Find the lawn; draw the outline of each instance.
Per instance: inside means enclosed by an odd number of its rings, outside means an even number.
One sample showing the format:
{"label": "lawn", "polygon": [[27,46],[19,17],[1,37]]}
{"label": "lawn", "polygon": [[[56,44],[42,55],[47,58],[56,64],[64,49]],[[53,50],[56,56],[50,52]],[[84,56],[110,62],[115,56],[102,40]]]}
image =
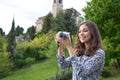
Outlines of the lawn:
{"label": "lawn", "polygon": [[57,63],[55,58],[46,60],[42,61],[38,62],[40,63],[35,64],[30,67],[18,70],[17,70],[13,72],[7,77],[2,79],[3,80],[44,80],[56,74],[57,70]]}
{"label": "lawn", "polygon": [[[40,62],[31,66],[27,68],[22,69],[14,71],[15,72],[11,72],[11,74],[7,77],[0,80],[44,80],[49,78],[50,77],[55,75],[57,71],[57,64],[55,56],[54,58],[45,60],[44,61],[40,61]],[[113,68],[110,68],[110,69],[112,73],[112,77],[107,78],[103,78],[99,80],[120,80],[120,71]]]}

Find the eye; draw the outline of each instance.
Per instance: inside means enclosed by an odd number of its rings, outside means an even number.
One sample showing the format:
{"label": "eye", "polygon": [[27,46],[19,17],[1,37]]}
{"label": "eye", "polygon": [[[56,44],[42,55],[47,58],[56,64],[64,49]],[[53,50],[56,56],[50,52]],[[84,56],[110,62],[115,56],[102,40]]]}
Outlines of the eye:
{"label": "eye", "polygon": [[84,29],[83,32],[88,32],[89,30],[88,29]]}

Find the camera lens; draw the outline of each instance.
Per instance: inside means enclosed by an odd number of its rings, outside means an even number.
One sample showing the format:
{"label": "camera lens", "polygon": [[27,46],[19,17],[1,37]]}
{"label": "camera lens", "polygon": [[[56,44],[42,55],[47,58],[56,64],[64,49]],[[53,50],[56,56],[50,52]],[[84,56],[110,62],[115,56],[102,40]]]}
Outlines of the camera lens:
{"label": "camera lens", "polygon": [[60,38],[64,39],[65,37],[65,35],[62,31],[59,35]]}
{"label": "camera lens", "polygon": [[65,39],[70,37],[70,33],[68,32],[61,32],[60,31],[59,36],[61,39]]}

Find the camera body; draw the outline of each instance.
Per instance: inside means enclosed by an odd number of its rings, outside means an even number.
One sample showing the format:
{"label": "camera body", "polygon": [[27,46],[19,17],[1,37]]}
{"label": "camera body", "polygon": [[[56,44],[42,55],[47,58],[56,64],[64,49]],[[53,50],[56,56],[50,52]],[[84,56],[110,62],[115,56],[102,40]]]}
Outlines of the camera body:
{"label": "camera body", "polygon": [[65,39],[70,37],[70,33],[68,32],[61,32],[60,31],[59,36],[61,39]]}

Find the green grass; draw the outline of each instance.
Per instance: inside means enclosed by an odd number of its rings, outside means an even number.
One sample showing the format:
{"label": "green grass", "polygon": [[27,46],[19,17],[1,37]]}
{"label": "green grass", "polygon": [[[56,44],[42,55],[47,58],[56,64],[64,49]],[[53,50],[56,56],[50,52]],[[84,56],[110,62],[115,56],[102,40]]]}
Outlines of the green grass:
{"label": "green grass", "polygon": [[[38,62],[40,63],[35,64],[30,67],[14,71],[15,72],[11,72],[11,74],[5,78],[1,79],[2,80],[44,80],[49,78],[55,75],[57,71],[57,64],[55,56],[53,59],[53,57],[50,59],[49,59],[42,61]],[[112,77],[106,78],[102,78],[99,80],[120,80],[120,70],[118,70],[114,68],[109,68],[110,72],[111,70],[112,76]]]}
{"label": "green grass", "polygon": [[38,63],[31,66],[31,67],[18,70],[17,70],[13,72],[7,77],[2,79],[3,80],[44,80],[56,74],[57,70],[57,63],[55,58],[51,59],[49,59],[47,60],[41,61]]}

